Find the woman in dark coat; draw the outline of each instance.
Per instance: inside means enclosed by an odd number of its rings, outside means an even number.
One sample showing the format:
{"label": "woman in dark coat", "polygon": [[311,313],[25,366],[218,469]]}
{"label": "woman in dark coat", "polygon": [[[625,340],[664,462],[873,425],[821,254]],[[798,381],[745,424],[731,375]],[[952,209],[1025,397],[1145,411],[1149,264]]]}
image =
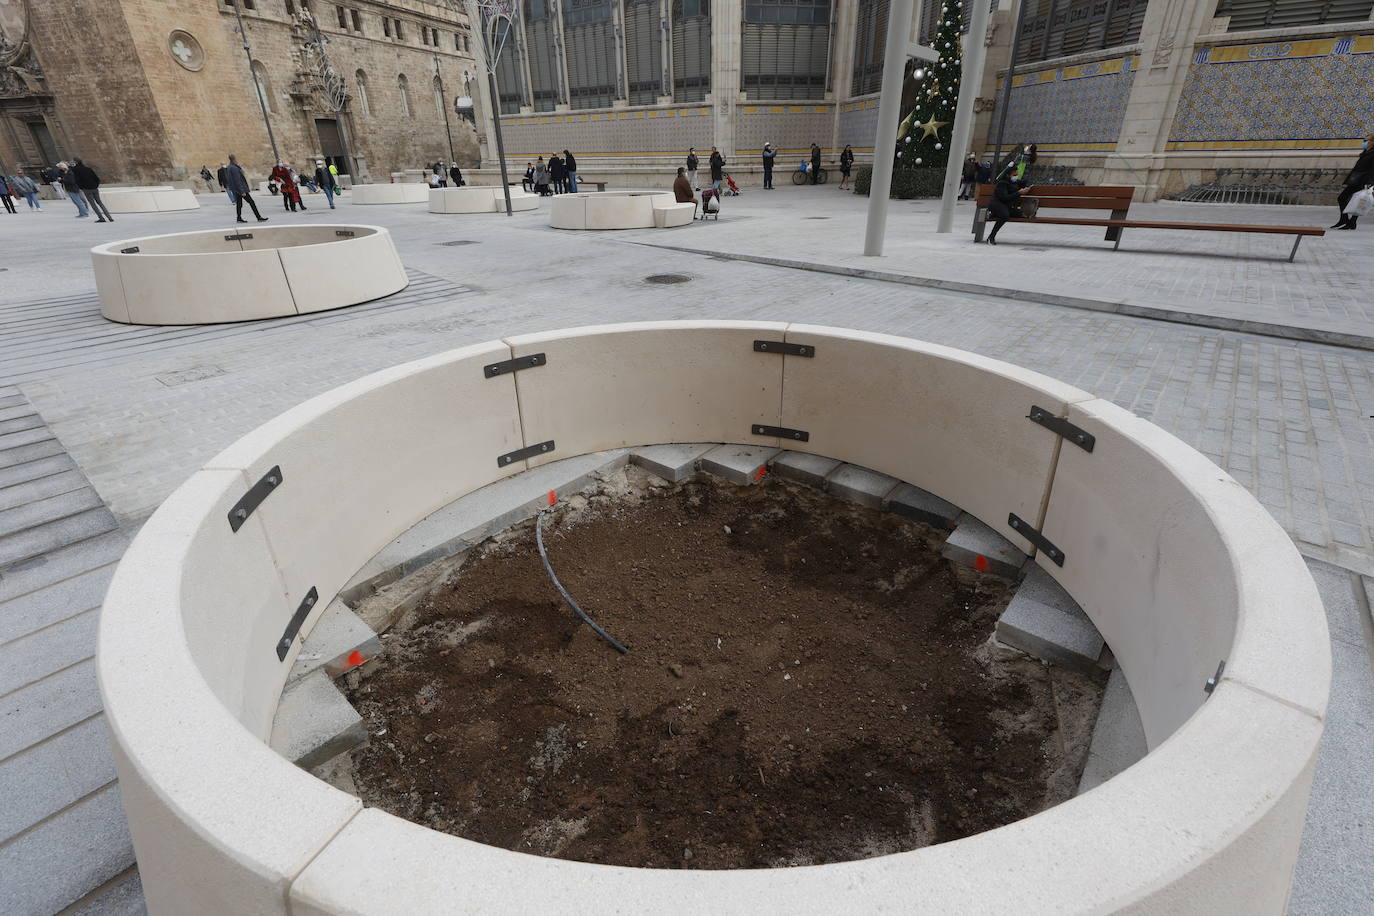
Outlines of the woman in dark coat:
{"label": "woman in dark coat", "polygon": [[1343,189],[1338,197],[1337,202],[1341,212],[1338,222],[1331,229],[1353,230],[1357,228],[1358,216],[1347,216],[1343,211],[1355,193],[1374,182],[1374,133],[1367,137],[1354,167],[1346,177]]}
{"label": "woman in dark coat", "polygon": [[839,163],[842,177],[839,186],[840,191],[848,189],[848,184],[852,167],[854,156],[851,145],[846,144],[839,158]]}
{"label": "woman in dark coat", "polygon": [[996,183],[993,197],[988,206],[989,215],[996,221],[987,240],[989,244],[996,245],[996,235],[1008,218],[1019,213],[1019,199],[1021,195],[1021,185],[1014,179],[1006,175]]}
{"label": "woman in dark coat", "polygon": [[566,169],[563,160],[555,153],[550,156],[548,162],[548,167],[554,193],[559,194],[565,193],[566,189]]}

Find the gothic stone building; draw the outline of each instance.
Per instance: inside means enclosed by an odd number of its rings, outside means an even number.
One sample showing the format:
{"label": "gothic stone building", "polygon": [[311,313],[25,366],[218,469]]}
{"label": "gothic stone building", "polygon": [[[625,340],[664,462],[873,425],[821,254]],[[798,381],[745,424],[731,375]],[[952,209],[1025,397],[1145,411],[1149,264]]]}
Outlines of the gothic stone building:
{"label": "gothic stone building", "polygon": [[[452,156],[465,166],[476,165],[479,150],[473,119],[459,116],[453,104],[477,74],[466,19],[441,2],[354,0],[339,4],[307,0],[233,0],[0,0],[0,169],[36,168],[78,155],[98,169],[107,182],[144,184],[197,183],[202,164],[214,170],[234,152],[253,178],[264,178],[276,154],[299,167],[322,155],[359,180],[388,181],[390,173]],[[336,76],[326,80],[320,49]]]}
{"label": "gothic stone building", "polygon": [[[1018,18],[1022,31],[1004,130],[1006,145],[1035,141],[1050,163],[1073,166],[1083,181],[1138,185],[1146,199],[1176,190],[1216,167],[1279,169],[1336,168],[1349,163],[1374,124],[1368,89],[1374,85],[1374,3],[1369,0],[983,0],[993,4],[989,52],[975,108],[974,150],[984,154],[999,131],[1002,83]],[[536,155],[572,148],[584,173],[661,182],[665,166],[679,164],[687,148],[721,147],[737,174],[757,168],[764,142],[783,148],[785,167],[793,169],[813,141],[827,148],[827,160],[848,142],[863,156],[873,145],[889,4],[887,0],[522,0],[520,19],[498,67],[500,109],[509,159],[518,168]],[[917,0],[916,39],[928,44],[936,29],[941,0]]]}

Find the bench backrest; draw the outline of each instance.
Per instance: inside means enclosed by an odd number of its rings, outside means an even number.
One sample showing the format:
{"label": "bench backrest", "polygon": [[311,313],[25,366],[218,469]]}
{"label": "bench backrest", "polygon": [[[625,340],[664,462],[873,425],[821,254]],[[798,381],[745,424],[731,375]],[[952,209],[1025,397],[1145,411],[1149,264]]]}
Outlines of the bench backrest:
{"label": "bench backrest", "polygon": [[[1079,186],[1033,185],[1022,190],[1023,196],[1034,197],[1038,200],[1040,209],[1074,209],[1128,211],[1135,189],[1130,186]],[[977,203],[980,208],[986,206],[993,198],[994,184],[980,184],[977,189]]]}

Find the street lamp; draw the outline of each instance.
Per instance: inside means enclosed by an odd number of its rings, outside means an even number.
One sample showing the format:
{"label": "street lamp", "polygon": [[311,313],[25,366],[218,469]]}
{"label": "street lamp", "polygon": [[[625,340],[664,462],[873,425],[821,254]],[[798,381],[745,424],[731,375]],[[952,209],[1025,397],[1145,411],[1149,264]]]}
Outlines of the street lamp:
{"label": "street lamp", "polygon": [[242,46],[248,61],[250,77],[253,81],[272,150],[274,162],[280,159],[265,100],[265,91],[253,69],[253,58],[239,6],[239,0],[231,0],[241,38]]}
{"label": "street lamp", "polygon": [[449,161],[451,165],[456,162],[447,104],[445,100],[445,94],[439,57],[436,51],[434,58],[435,77],[438,83],[440,97],[439,106],[443,111],[450,158]]}

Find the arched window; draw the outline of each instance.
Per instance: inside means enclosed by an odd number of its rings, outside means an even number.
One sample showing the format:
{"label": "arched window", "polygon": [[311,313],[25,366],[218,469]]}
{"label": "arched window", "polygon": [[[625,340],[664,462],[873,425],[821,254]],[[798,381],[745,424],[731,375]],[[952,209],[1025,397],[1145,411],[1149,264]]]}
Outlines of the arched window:
{"label": "arched window", "polygon": [[407,77],[403,74],[398,76],[398,85],[403,115],[409,118],[413,116],[410,102]]}
{"label": "arched window", "polygon": [[361,68],[355,72],[356,96],[362,114],[370,117],[372,114],[368,93],[367,78],[365,73]]}
{"label": "arched window", "polygon": [[259,98],[264,106],[271,112],[276,112],[276,107],[265,67],[260,61],[253,61],[251,65],[251,71]]}
{"label": "arched window", "polygon": [[441,78],[436,75],[433,80],[432,84],[434,101],[436,108],[436,113],[439,117],[443,117],[445,113]]}

